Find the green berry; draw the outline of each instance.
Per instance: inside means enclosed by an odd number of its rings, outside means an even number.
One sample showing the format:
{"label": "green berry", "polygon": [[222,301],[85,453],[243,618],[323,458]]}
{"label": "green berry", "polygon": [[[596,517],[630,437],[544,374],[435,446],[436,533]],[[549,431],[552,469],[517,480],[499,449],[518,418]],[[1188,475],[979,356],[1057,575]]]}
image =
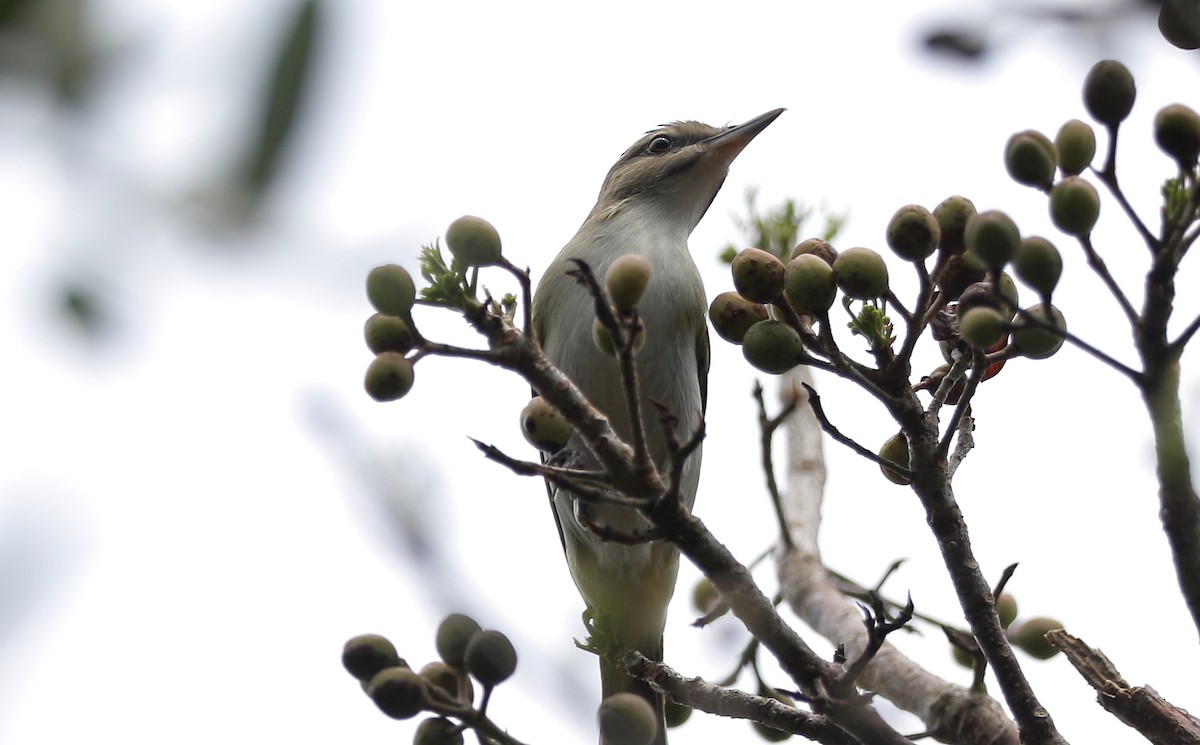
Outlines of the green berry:
{"label": "green berry", "polygon": [[769,303],[774,301],[782,294],[785,269],[783,263],[773,254],[757,248],[747,248],[739,253],[734,259],[731,265],[734,286],[743,297],[753,302]]}
{"label": "green berry", "polygon": [[833,265],[835,280],[839,288],[848,296],[855,299],[864,300],[882,297],[888,293],[888,273],[886,264],[882,256],[871,249],[859,247],[848,249],[840,253]]}
{"label": "green berry", "polygon": [[1003,268],[1016,253],[1020,240],[1020,236],[1017,226],[1007,214],[998,210],[990,210],[976,215],[969,219],[965,232],[966,253],[987,268],[998,271]]}
{"label": "green berry", "polygon": [[1056,286],[1061,276],[1063,265],[1061,255],[1052,243],[1043,238],[1034,236],[1022,239],[1013,262],[1013,268],[1020,280],[1036,291],[1044,298],[1048,298]]}
{"label": "green berry", "polygon": [[406,665],[399,656],[393,644],[385,637],[375,634],[364,634],[352,638],[345,643],[342,655],[343,666],[352,676],[361,681],[368,681],[379,672],[387,668]]}
{"label": "green berry", "polygon": [[996,608],[1001,623],[1004,628],[1008,628],[1016,618],[1018,614],[1018,606],[1014,596],[1008,593],[1003,593],[996,598]]}
{"label": "green berry", "polygon": [[[598,317],[593,322],[592,333],[593,331],[593,341],[598,348],[607,355],[615,357],[617,354],[617,349],[609,328],[602,323]],[[645,327],[639,329],[634,338],[633,345],[633,351],[636,352],[641,348],[645,340]]]}
{"label": "green berry", "polygon": [[939,223],[930,211],[918,205],[908,205],[898,209],[889,222],[886,233],[887,243],[894,253],[901,258],[910,261],[922,261],[935,251],[939,243],[941,236]]}
{"label": "green berry", "polygon": [[987,307],[999,311],[1004,310],[1004,304],[998,296],[993,292],[991,283],[987,281],[980,281],[973,284],[964,289],[955,305],[956,316],[961,320],[969,311],[979,307]]}
{"label": "green berry", "polygon": [[573,430],[568,421],[541,396],[532,398],[521,412],[521,426],[523,434],[528,443],[540,450],[551,453],[556,452],[565,446]]}
{"label": "green berry", "polygon": [[969,670],[974,668],[974,659],[970,653],[957,646],[951,645],[952,655],[955,662]]}
{"label": "green berry", "polygon": [[463,669],[465,651],[471,639],[480,629],[480,625],[472,618],[464,614],[454,613],[444,618],[437,629],[435,644],[438,654],[444,662],[456,669]]}
{"label": "green berry", "polygon": [[649,745],[654,739],[658,731],[658,717],[654,709],[646,700],[634,693],[624,692],[609,696],[602,701],[598,711],[598,718],[602,741],[624,745]]}
{"label": "green berry", "polygon": [[986,276],[986,271],[974,261],[968,259],[966,254],[961,255],[951,255],[947,260],[938,276],[938,287],[950,300],[957,299],[968,286],[983,280]]}
{"label": "green berry", "polygon": [[993,308],[980,306],[971,309],[964,314],[960,321],[960,333],[963,339],[974,348],[987,351],[1000,342],[1006,332],[1007,320],[1003,314]]}
{"label": "green berry", "polygon": [[1042,133],[1032,130],[1012,134],[1008,141],[1005,150],[1005,166],[1011,178],[1021,184],[1045,190],[1052,185],[1058,160],[1058,155],[1054,144]]}
{"label": "green berry", "polygon": [[677,703],[669,699],[665,700],[665,716],[666,726],[673,729],[680,726],[689,719],[693,711],[691,707],[684,704]]}
{"label": "green berry", "polygon": [[1089,235],[1097,220],[1100,210],[1100,202],[1098,193],[1091,183],[1080,177],[1071,176],[1061,180],[1052,188],[1050,196],[1050,213],[1053,223],[1063,232],[1073,236],[1082,237]]}
{"label": "green berry", "polygon": [[379,402],[395,401],[403,397],[412,389],[414,381],[414,370],[412,362],[397,352],[383,352],[375,357],[368,367],[363,385],[369,396]]}
{"label": "green berry", "polygon": [[494,630],[485,630],[474,633],[465,649],[464,662],[467,672],[486,687],[491,687],[499,684],[511,677],[517,665],[517,654],[510,640],[502,632]]}
{"label": "green berry", "polygon": [[955,195],[944,200],[934,208],[933,214],[939,225],[940,231],[939,247],[941,251],[951,254],[958,254],[963,252],[965,248],[964,236],[966,225],[970,218],[976,214],[976,209],[972,201],[964,197]]}
{"label": "green berry", "polygon": [[412,277],[404,268],[394,264],[387,264],[372,268],[367,276],[366,289],[368,300],[375,309],[381,313],[394,316],[405,317],[410,313],[416,298],[416,290]]}
{"label": "green berry", "polygon": [[[788,739],[792,736],[790,733],[768,726],[757,721],[752,721],[752,727],[759,737],[769,742],[775,743],[784,741]],[[792,701],[775,691],[760,685],[757,692],[759,696],[766,698],[773,699],[787,706],[795,706]]]}
{"label": "green berry", "polygon": [[823,260],[831,266],[836,258],[838,254],[837,250],[825,240],[817,238],[810,238],[803,241],[794,247],[789,256],[789,261],[803,254],[811,254],[815,255]]}
{"label": "green berry", "polygon": [[1076,119],[1072,119],[1063,124],[1056,135],[1054,143],[1058,153],[1059,167],[1064,175],[1078,175],[1090,166],[1096,151],[1096,139],[1092,127],[1086,123]]}
{"label": "green berry", "polygon": [[784,282],[784,295],[793,308],[799,313],[819,316],[827,312],[835,299],[837,287],[834,278],[834,272],[830,265],[814,253],[800,254],[790,262],[786,268]]}
{"label": "green berry", "polygon": [[710,580],[706,577],[701,577],[693,587],[691,599],[694,610],[703,615],[712,611],[720,601],[720,596],[719,592]]}
{"label": "green berry", "polygon": [[650,280],[652,267],[648,259],[643,256],[635,254],[626,254],[613,261],[605,275],[605,287],[616,308],[627,313],[635,307],[645,291]]}
{"label": "green berry", "polygon": [[369,317],[364,325],[364,336],[367,346],[371,352],[378,354],[389,351],[404,354],[411,350],[415,343],[415,338],[407,322],[399,317],[377,313]]}
{"label": "green berry", "polygon": [[1016,314],[1020,300],[1018,287],[1012,277],[1006,272],[1000,272],[998,279],[998,293],[1007,303],[1007,305],[1003,305],[997,309],[1005,313],[1007,318],[1011,319]]}
{"label": "green berry", "polygon": [[1181,104],[1172,104],[1161,109],[1156,115],[1154,122],[1154,139],[1161,149],[1176,161],[1182,171],[1191,171],[1195,168],[1200,152],[1200,116],[1192,109]]}
{"label": "green berry", "polygon": [[1044,637],[1047,632],[1064,628],[1063,624],[1055,619],[1043,617],[1034,617],[1023,622],[1008,632],[1009,638],[1012,644],[1036,659],[1048,659],[1056,655],[1059,650]]}
{"label": "green berry", "polygon": [[383,670],[372,677],[367,687],[368,695],[385,714],[395,719],[409,719],[424,710],[425,696],[424,683],[415,672],[405,667],[392,667]]}
{"label": "green berry", "polygon": [[1129,115],[1136,97],[1136,88],[1133,77],[1127,67],[1118,61],[1104,60],[1095,64],[1089,72],[1085,80],[1083,94],[1085,106],[1093,118],[1110,128],[1115,128]]}
{"label": "green berry", "polygon": [[775,743],[786,741],[792,737],[792,734],[785,731],[779,730],[756,721],[752,721],[752,728],[760,738],[768,742]]}
{"label": "green berry", "polygon": [[708,311],[710,320],[715,330],[720,337],[735,344],[741,344],[747,330],[755,324],[769,317],[764,305],[751,302],[735,292],[724,292],[717,296],[711,303]]}
{"label": "green berry", "polygon": [[1200,49],[1200,8],[1191,0],[1165,0],[1162,4],[1158,18],[1158,27],[1164,39],[1179,49],[1188,50]]}
{"label": "green berry", "polygon": [[[1022,325],[1018,326],[1013,334],[1013,344],[1022,355],[1031,359],[1045,359],[1055,354],[1064,345],[1064,337],[1051,330],[1032,324],[1027,321],[1022,321]],[[1066,331],[1067,327],[1062,313],[1052,305],[1039,304],[1027,308],[1026,312],[1038,319],[1048,321],[1056,328]],[[1048,318],[1046,307],[1050,309]]]}
{"label": "green berry", "polygon": [[501,258],[501,241],[497,230],[487,221],[481,218],[469,215],[458,218],[447,229],[445,239],[448,249],[457,261],[464,266],[471,267],[486,266],[498,263]]}
{"label": "green berry", "polygon": [[460,675],[456,670],[441,660],[428,663],[421,668],[418,674],[432,686],[441,690],[452,698],[458,699]]}
{"label": "green berry", "polygon": [[[885,441],[878,454],[883,459],[907,469],[909,467],[910,457],[908,442],[903,433],[898,433]],[[906,485],[911,483],[911,479],[882,465],[880,467],[883,474],[889,481],[898,485]]]}
{"label": "green berry", "polygon": [[448,719],[439,717],[426,719],[419,724],[413,739],[413,745],[463,745],[464,739],[458,726]]}
{"label": "green berry", "polygon": [[745,359],[757,369],[770,374],[781,374],[797,366],[802,360],[804,355],[802,342],[798,333],[786,323],[776,320],[765,320],[756,324],[747,331],[744,337],[742,346]]}

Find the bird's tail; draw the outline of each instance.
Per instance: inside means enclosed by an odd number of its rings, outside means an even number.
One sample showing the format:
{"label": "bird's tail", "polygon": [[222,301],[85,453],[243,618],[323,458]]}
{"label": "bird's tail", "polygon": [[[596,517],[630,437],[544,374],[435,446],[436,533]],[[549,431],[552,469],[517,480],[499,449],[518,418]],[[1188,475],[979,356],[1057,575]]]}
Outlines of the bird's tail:
{"label": "bird's tail", "polygon": [[[600,661],[602,692],[603,699],[621,692],[635,693],[649,702],[657,717],[658,730],[650,745],[667,745],[665,713],[665,698],[659,694],[647,683],[627,675],[617,666],[607,661],[602,657]],[[639,650],[648,657],[660,662],[663,658],[662,639],[660,638],[654,650]],[[602,734],[599,745],[626,745],[628,744],[606,739]]]}

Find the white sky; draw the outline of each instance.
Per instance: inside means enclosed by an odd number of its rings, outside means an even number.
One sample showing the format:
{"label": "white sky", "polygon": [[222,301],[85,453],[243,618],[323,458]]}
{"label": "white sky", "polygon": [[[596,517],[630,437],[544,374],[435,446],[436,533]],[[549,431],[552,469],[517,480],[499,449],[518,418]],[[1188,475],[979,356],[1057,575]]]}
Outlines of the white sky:
{"label": "white sky", "polygon": [[[765,206],[787,195],[852,213],[842,244],[883,247],[883,226],[897,206],[965,193],[981,208],[1008,208],[1024,231],[1055,238],[1069,260],[1059,302],[1074,330],[1129,360],[1128,334],[1074,247],[1050,227],[1042,197],[1006,179],[999,153],[1009,133],[1085,117],[1078,87],[1095,59],[1120,57],[1137,78],[1140,100],[1123,132],[1125,184],[1150,223],[1169,162],[1149,142],[1154,111],[1200,89],[1196,57],[1166,46],[1144,22],[1105,40],[991,18],[985,3],[634,3],[333,3],[312,116],[267,224],[252,236],[196,222],[243,126],[285,0],[258,3],[96,2],[107,45],[119,54],[103,99],[84,125],[63,120],[38,90],[9,83],[0,88],[0,193],[7,243],[0,257],[0,345],[7,360],[0,397],[0,673],[0,743],[38,744],[118,737],[127,742],[404,742],[414,727],[379,715],[339,666],[342,641],[365,630],[388,634],[414,665],[433,658],[432,631],[447,610],[467,610],[514,637],[522,658],[516,681],[496,694],[491,712],[526,742],[591,743],[595,662],[571,646],[581,608],[564,566],[540,487],[481,461],[466,434],[529,455],[515,427],[527,386],[466,362],[422,361],[411,397],[383,407],[361,393],[365,271],[383,260],[415,265],[416,250],[464,212],[492,220],[514,262],[543,266],[578,227],[613,159],[645,129],[674,118],[736,123],[781,105],[790,109],[744,152],[691,244],[712,296],[731,284],[713,257],[730,238],[745,187],[759,184]],[[977,399],[977,447],[956,482],[980,561],[990,577],[1019,560],[1013,589],[1027,615],[1053,615],[1111,657],[1127,678],[1194,710],[1198,651],[1157,523],[1150,439],[1135,392],[1116,375],[1069,349],[1046,363],[1012,363]],[[897,597],[911,589],[920,609],[954,620],[956,604],[915,498],[832,444],[823,549],[830,566],[869,583],[896,557],[911,558],[889,588]],[[773,526],[756,464],[751,372],[732,346],[716,343],[710,389],[710,433],[697,512],[746,561],[768,546]],[[1037,691],[1070,741],[1133,744],[1141,739],[1100,711],[1065,659],[1026,666]],[[113,290],[122,331],[111,349],[90,351],[66,336],[47,312],[58,278],[98,274]],[[691,569],[686,567],[667,635],[668,659],[686,674],[723,677],[741,637],[731,622],[702,633],[688,627]],[[1006,44],[980,68],[947,67],[916,52],[915,40],[928,20],[984,19]],[[363,473],[366,463],[394,476],[385,488],[423,513],[415,519],[446,552],[421,563],[398,551]],[[844,431],[871,445],[895,429],[843,384],[820,379],[827,409]],[[1119,275],[1145,257],[1109,199],[1103,206],[1099,247]],[[697,716],[670,739],[684,745],[749,738],[744,725]],[[900,644],[944,674],[967,683],[935,631]],[[1193,272],[1183,274],[1180,319],[1200,311]],[[1184,384],[1186,422],[1195,421],[1200,378],[1190,370]],[[469,340],[453,323],[421,319],[427,334]]]}

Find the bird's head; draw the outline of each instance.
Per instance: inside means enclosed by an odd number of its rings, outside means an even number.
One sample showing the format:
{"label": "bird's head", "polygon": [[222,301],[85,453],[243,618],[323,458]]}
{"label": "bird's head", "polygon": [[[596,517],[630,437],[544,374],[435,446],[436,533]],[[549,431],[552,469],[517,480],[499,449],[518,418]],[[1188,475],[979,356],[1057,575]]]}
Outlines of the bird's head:
{"label": "bird's head", "polygon": [[722,185],[731,163],[749,142],[783,112],[782,108],[768,112],[740,125],[720,128],[693,121],[675,122],[646,133],[623,154],[610,170],[603,184],[593,217],[608,217],[635,206],[649,206],[664,218],[681,222],[689,233],[704,215]]}

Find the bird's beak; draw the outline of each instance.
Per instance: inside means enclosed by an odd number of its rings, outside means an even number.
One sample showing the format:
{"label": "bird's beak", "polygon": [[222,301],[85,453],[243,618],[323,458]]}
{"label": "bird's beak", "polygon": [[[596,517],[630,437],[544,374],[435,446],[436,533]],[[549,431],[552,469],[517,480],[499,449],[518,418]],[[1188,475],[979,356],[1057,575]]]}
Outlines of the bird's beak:
{"label": "bird's beak", "polygon": [[781,114],[786,110],[783,108],[778,108],[754,118],[743,124],[731,127],[705,140],[701,144],[706,152],[719,152],[726,163],[730,163],[744,148],[752,140]]}

